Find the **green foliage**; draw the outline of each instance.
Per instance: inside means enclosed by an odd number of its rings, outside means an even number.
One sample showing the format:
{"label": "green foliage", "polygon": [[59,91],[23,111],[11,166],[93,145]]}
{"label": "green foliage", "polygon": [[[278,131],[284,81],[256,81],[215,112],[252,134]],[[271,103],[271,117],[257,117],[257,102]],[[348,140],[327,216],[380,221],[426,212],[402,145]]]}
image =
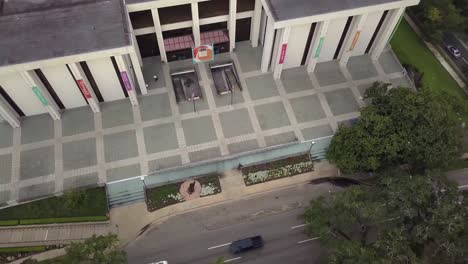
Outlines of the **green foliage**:
{"label": "green foliage", "polygon": [[461,152],[461,130],[458,118],[447,104],[441,103],[439,99],[426,92],[414,92],[405,88],[388,89],[388,84],[375,83],[372,87],[367,90],[365,97],[371,99],[372,103],[361,111],[361,118],[351,127],[341,127],[332,140],[327,155],[328,160],[334,162],[343,172],[350,173],[364,171],[380,171],[403,164],[408,164],[416,171],[446,167],[450,161],[458,157]]}
{"label": "green foliage", "polygon": [[55,218],[80,217],[91,216],[105,216],[108,214],[107,199],[104,188],[95,188],[86,190],[76,191],[77,194],[70,195],[69,193],[59,197],[53,197],[19,205],[0,210],[0,221],[5,220],[27,220],[32,219]]}
{"label": "green foliage", "polygon": [[120,249],[118,243],[119,241],[116,235],[110,235],[104,236],[94,236],[88,239],[81,243],[73,243],[68,247],[66,249],[66,254],[64,259],[64,263],[75,264],[122,264],[127,263],[126,253]]}
{"label": "green foliage", "polygon": [[224,257],[220,257],[218,258],[217,258],[216,262],[213,264],[223,264],[224,262]]}
{"label": "green foliage", "polygon": [[0,248],[0,253],[9,253],[28,252],[41,252],[46,250],[46,246],[33,246],[29,247],[14,247],[4,248]]}
{"label": "green foliage", "polygon": [[106,216],[86,216],[82,217],[76,217],[54,218],[50,218],[34,219],[30,219],[20,220],[19,223],[21,225],[25,225],[44,224],[65,223],[83,222],[106,221],[110,219]]}
{"label": "green foliage", "polygon": [[5,221],[0,221],[0,226],[12,226],[19,225],[19,221],[17,220],[3,220]]}
{"label": "green foliage", "polygon": [[468,250],[465,245],[468,241],[468,204],[466,199],[461,200],[456,185],[437,173],[420,176],[411,176],[399,171],[395,171],[379,176],[379,182],[374,186],[356,186],[335,194],[328,198],[322,198],[312,201],[304,215],[307,225],[307,231],[310,236],[319,236],[322,245],[329,251],[329,263],[380,263],[385,264],[402,263],[462,263],[468,255]]}

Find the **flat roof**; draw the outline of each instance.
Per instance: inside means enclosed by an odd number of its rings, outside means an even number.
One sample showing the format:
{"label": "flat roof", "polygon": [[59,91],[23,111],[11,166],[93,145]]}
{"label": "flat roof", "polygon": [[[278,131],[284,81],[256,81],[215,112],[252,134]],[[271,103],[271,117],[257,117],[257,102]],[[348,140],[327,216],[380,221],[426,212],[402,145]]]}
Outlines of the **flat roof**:
{"label": "flat roof", "polygon": [[388,3],[402,1],[400,0],[266,0],[269,7],[276,22],[277,21],[281,21],[323,14],[345,10]]}
{"label": "flat roof", "polygon": [[43,60],[66,56],[81,54],[102,50],[129,46],[131,43],[124,6],[121,0],[0,0],[0,66],[4,66]]}

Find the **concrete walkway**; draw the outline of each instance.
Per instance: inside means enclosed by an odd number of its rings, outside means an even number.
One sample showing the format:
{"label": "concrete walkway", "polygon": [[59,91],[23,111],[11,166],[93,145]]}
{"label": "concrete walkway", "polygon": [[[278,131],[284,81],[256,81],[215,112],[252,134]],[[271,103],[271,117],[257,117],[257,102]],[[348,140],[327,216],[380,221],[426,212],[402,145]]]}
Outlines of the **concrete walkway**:
{"label": "concrete walkway", "polygon": [[286,178],[275,180],[268,182],[251,186],[245,186],[241,173],[236,170],[226,171],[220,180],[222,191],[220,194],[214,195],[180,203],[160,209],[154,212],[148,212],[145,203],[138,203],[127,206],[119,207],[111,210],[111,221],[118,227],[120,239],[124,245],[135,239],[152,225],[164,221],[173,216],[186,212],[217,204],[243,199],[250,196],[299,184],[302,184],[316,178],[335,176],[338,174],[336,167],[325,161],[314,164],[315,171]]}
{"label": "concrete walkway", "polygon": [[110,233],[117,233],[117,229],[115,225],[109,222],[91,222],[87,223],[54,224],[50,225],[30,225],[26,226],[4,227],[0,227],[0,248],[11,247],[22,247],[46,245],[68,244],[72,242],[80,241],[90,237],[93,235],[104,235]]}

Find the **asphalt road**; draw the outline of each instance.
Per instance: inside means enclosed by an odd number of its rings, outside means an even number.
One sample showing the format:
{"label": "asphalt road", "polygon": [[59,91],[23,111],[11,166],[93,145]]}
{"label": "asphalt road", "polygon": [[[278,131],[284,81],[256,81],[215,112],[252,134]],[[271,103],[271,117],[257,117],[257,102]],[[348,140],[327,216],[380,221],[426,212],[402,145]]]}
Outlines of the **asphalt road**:
{"label": "asphalt road", "polygon": [[[330,191],[334,191],[338,189],[328,184],[306,185],[280,190],[230,203],[199,210],[174,217],[150,230],[141,237],[126,247],[129,263],[144,264],[165,260],[172,264],[207,264],[214,263],[218,257],[224,257],[225,263],[251,263],[260,264],[281,263],[296,264],[305,263],[310,264],[319,263],[320,249],[318,242],[309,238],[304,232],[303,222],[300,216],[310,200]],[[236,255],[229,254],[229,245],[232,241],[260,234],[264,238],[265,244],[263,248]]]}
{"label": "asphalt road", "polygon": [[[464,45],[461,43],[459,39],[455,37],[453,33],[446,33],[444,36],[443,40],[444,46],[444,50],[449,56],[453,62],[457,65],[459,69],[463,71],[463,67],[468,66],[468,49],[466,49]],[[448,51],[446,47],[447,45],[451,45],[454,46],[459,49],[462,56],[461,58],[454,58],[452,54]]]}

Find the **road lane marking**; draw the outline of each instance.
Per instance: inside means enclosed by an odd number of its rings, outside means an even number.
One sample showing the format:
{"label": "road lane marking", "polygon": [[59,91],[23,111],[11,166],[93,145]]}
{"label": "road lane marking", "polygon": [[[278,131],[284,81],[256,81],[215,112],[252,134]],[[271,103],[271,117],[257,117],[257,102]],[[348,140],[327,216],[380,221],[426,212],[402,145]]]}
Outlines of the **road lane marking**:
{"label": "road lane marking", "polygon": [[47,229],[45,235],[44,240],[47,240],[48,236],[48,233],[49,229]]}
{"label": "road lane marking", "polygon": [[241,259],[241,257],[235,257],[237,258],[233,258],[225,260],[224,259],[224,263],[226,263]]}
{"label": "road lane marking", "polygon": [[228,243],[227,243],[211,247],[208,248],[208,250],[214,249],[230,245],[232,243],[230,242]]}
{"label": "road lane marking", "polygon": [[291,227],[291,229],[294,229],[302,227],[308,225],[306,224],[303,224],[299,225]]}
{"label": "road lane marking", "polygon": [[463,56],[462,59],[467,65],[468,63],[468,62]]}
{"label": "road lane marking", "polygon": [[316,237],[312,238],[304,240],[297,242],[299,244],[311,241],[319,239],[319,237]]}

